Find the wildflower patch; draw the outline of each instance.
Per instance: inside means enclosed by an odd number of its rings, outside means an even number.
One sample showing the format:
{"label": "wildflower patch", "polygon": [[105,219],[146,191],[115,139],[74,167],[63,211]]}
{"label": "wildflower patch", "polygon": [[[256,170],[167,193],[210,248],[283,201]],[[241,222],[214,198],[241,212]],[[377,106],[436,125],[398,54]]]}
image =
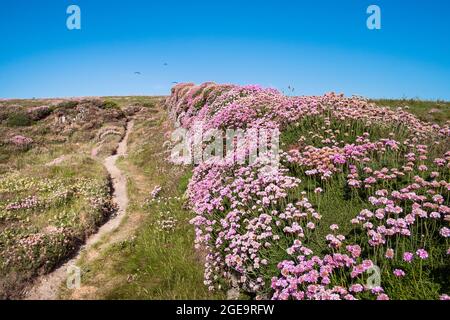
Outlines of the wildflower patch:
{"label": "wildflower patch", "polygon": [[[212,291],[238,286],[241,292],[260,299],[445,299],[450,291],[444,270],[448,269],[450,246],[448,235],[450,176],[449,126],[424,122],[402,109],[394,110],[377,106],[360,97],[349,98],[333,93],[318,97],[287,97],[275,90],[252,86],[221,85],[206,83],[201,85],[181,84],[175,86],[166,102],[171,117],[182,128],[196,131],[263,128],[280,131],[279,166],[268,175],[263,161],[226,161],[213,157],[206,162],[198,162],[193,171],[187,194],[190,206],[197,216],[191,221],[196,231],[196,246],[207,251],[203,283]],[[193,130],[197,122],[203,123],[203,128]]]}

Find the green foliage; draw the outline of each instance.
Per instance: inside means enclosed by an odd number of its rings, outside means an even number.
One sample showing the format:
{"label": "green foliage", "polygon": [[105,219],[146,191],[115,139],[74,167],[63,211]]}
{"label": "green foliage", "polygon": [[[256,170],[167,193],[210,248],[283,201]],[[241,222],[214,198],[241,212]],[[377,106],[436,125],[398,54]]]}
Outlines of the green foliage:
{"label": "green foliage", "polygon": [[184,175],[181,176],[178,184],[178,188],[181,193],[184,193],[187,189],[189,182],[192,176],[192,172],[191,170],[187,170]]}
{"label": "green foliage", "polygon": [[59,108],[64,109],[71,109],[75,108],[78,104],[78,102],[76,101],[68,100],[70,101],[66,101],[59,103],[56,108],[57,109]]}
{"label": "green foliage", "polygon": [[32,121],[28,115],[24,112],[15,112],[11,114],[7,117],[6,123],[7,121],[7,126],[12,127],[19,127],[30,126],[32,123]]}
{"label": "green foliage", "polygon": [[151,101],[152,102],[146,102],[142,103],[142,106],[146,108],[150,108],[150,109],[155,107],[155,102]]}
{"label": "green foliage", "polygon": [[414,114],[422,120],[435,123],[442,124],[450,120],[450,102],[438,100],[436,101],[430,101],[415,99],[375,99],[370,101],[374,102],[380,106],[386,106],[392,108],[396,108],[400,107],[405,108]]}
{"label": "green foliage", "polygon": [[106,110],[109,109],[120,109],[118,103],[115,102],[110,100],[106,100],[102,103],[101,108]]}

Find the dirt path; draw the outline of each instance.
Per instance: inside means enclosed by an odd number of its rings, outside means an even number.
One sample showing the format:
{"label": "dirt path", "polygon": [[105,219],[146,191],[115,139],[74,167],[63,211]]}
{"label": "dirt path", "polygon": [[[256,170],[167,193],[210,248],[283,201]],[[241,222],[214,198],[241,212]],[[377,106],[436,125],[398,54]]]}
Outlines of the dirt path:
{"label": "dirt path", "polygon": [[129,121],[123,138],[119,143],[115,154],[106,158],[104,162],[105,167],[109,173],[113,183],[113,200],[118,204],[118,211],[110,220],[100,227],[98,231],[87,239],[85,245],[81,247],[76,256],[52,272],[37,279],[29,291],[25,293],[24,299],[29,300],[53,300],[58,299],[59,289],[62,283],[66,282],[68,276],[68,272],[73,272],[77,262],[84,253],[89,253],[93,246],[98,243],[101,239],[109,233],[117,229],[125,215],[128,203],[127,188],[127,183],[126,178],[121,171],[116,165],[116,160],[121,156],[127,155],[127,145],[129,134],[133,127],[133,121]]}

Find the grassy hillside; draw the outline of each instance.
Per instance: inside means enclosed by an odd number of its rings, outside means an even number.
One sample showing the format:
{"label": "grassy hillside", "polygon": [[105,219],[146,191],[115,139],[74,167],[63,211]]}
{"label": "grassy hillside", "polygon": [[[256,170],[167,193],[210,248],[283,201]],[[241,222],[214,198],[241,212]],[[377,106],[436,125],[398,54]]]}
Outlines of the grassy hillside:
{"label": "grassy hillside", "polygon": [[0,102],[0,276],[0,297],[5,298],[19,297],[22,293],[23,288],[37,276],[51,271],[74,252],[115,210],[115,205],[111,200],[111,191],[109,178],[101,160],[112,152],[123,135],[126,118],[126,108],[123,112],[117,104],[112,104],[103,99],[74,99],[65,101],[59,100],[13,100]]}
{"label": "grassy hillside", "polygon": [[385,106],[393,108],[401,107],[416,115],[421,120],[440,124],[444,124],[445,122],[450,120],[450,102],[442,101],[427,101],[412,99],[379,99],[375,100],[370,100],[380,106]]}

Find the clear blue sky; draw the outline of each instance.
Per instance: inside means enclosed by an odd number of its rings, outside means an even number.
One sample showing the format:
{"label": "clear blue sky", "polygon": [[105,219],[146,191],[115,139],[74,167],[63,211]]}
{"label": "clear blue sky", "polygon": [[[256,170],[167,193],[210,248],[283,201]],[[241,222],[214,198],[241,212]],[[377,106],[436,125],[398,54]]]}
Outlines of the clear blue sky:
{"label": "clear blue sky", "polygon": [[[261,0],[191,1],[136,0],[118,1],[94,0],[1,0],[0,5],[0,98],[58,97],[98,95],[168,94],[173,81],[198,83],[209,81],[223,83],[256,84],[283,89],[290,85],[294,86],[297,94],[321,94],[332,91],[375,97],[414,97],[450,100],[450,1],[446,0],[319,0],[265,1]],[[82,15],[82,30],[69,31],[66,27],[66,10],[69,4],[79,4]],[[371,4],[380,5],[382,15],[382,29],[374,31],[366,29],[366,9]]]}

